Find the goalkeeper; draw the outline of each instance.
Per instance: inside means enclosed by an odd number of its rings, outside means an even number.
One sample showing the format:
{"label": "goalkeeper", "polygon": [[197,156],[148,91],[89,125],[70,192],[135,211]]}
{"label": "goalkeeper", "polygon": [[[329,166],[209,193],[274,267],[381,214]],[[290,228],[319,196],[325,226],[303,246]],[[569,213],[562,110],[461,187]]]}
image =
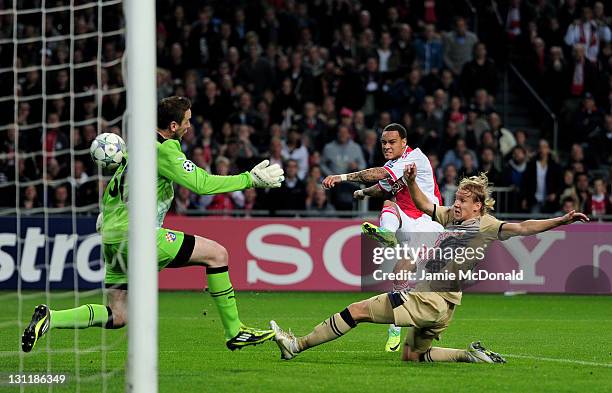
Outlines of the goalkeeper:
{"label": "goalkeeper", "polygon": [[[231,350],[261,343],[272,338],[275,333],[271,330],[258,330],[244,326],[239,318],[234,291],[228,273],[228,253],[225,248],[213,240],[168,229],[162,227],[163,220],[173,201],[175,182],[199,194],[217,194],[252,188],[278,188],[284,179],[283,171],[277,164],[269,166],[269,161],[263,161],[248,172],[233,176],[218,176],[210,175],[186,158],[181,149],[180,139],[191,127],[191,103],[187,98],[172,96],[161,100],[158,105],[157,132],[158,177],[157,182],[157,239],[158,269],[192,266],[205,266],[209,290],[218,310],[224,328],[226,345]],[[98,219],[102,236],[102,247],[106,270],[105,285],[108,296],[108,305],[90,304],[67,310],[52,310],[46,305],[36,306],[31,322],[22,335],[22,351],[29,352],[47,331],[54,328],[86,328],[94,326],[110,329],[122,328],[127,322],[127,304],[128,282],[127,272],[128,250],[128,202],[129,198],[127,179],[128,162],[125,158],[106,188],[103,197],[102,213]]]}

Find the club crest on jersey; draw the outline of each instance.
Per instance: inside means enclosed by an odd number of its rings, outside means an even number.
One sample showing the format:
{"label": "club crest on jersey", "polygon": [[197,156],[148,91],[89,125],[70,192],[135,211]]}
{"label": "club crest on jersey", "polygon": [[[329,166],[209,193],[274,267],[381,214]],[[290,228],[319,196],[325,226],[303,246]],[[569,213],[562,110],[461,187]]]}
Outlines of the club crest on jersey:
{"label": "club crest on jersey", "polygon": [[177,241],[176,240],[176,234],[173,233],[173,232],[169,232],[165,234],[166,241],[171,242]]}
{"label": "club crest on jersey", "polygon": [[401,178],[396,181],[390,180],[389,178],[389,182],[390,184],[392,189],[391,192],[394,196],[395,195],[401,191],[404,187],[405,185]]}
{"label": "club crest on jersey", "polygon": [[188,160],[187,160],[183,162],[182,166],[185,171],[189,173],[194,171],[195,169],[195,165],[192,161]]}

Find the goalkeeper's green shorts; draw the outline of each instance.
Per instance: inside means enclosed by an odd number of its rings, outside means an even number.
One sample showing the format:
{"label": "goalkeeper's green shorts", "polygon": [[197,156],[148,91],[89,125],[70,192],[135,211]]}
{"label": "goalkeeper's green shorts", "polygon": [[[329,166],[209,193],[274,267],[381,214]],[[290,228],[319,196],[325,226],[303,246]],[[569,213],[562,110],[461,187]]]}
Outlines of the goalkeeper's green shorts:
{"label": "goalkeeper's green shorts", "polygon": [[[192,254],[195,244],[195,236],[178,231],[161,228],[157,230],[157,258],[158,272],[165,268],[179,267],[186,266]],[[127,289],[128,277],[128,243],[126,239],[123,243],[108,243],[102,245],[103,255],[106,270],[105,277],[105,287],[110,288]]]}

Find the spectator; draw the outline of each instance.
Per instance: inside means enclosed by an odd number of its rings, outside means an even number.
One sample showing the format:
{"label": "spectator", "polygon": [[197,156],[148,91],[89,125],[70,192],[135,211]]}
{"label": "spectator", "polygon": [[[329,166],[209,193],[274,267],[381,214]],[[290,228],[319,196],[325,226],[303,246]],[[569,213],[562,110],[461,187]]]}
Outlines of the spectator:
{"label": "spectator", "polygon": [[494,112],[489,115],[488,119],[489,129],[493,134],[494,138],[498,141],[500,151],[503,156],[509,154],[512,149],[516,144],[516,140],[513,134],[507,129],[503,127],[500,116]]}
{"label": "spectator", "polygon": [[317,186],[312,199],[312,203],[307,207],[307,211],[314,212],[320,215],[329,215],[334,213],[335,209],[333,205],[328,201],[327,192],[321,186]]}
{"label": "spectator", "polygon": [[449,164],[444,167],[444,176],[443,181],[440,187],[440,192],[444,202],[444,206],[449,206],[453,204],[455,199],[455,194],[458,188],[457,184],[458,182],[457,169],[454,164]]}
{"label": "spectator", "polygon": [[534,155],[533,151],[531,146],[527,144],[527,135],[525,131],[521,129],[517,129],[514,134],[516,142],[516,146],[522,146],[525,151],[527,155],[528,160]]}
{"label": "spectator", "polygon": [[587,210],[591,215],[595,217],[608,214],[612,214],[612,204],[606,190],[606,184],[602,178],[598,178],[593,181],[594,191],[591,196],[589,201],[587,202],[588,206]]}
{"label": "spectator", "polygon": [[[597,71],[594,64],[589,61],[585,56],[585,45],[581,43],[575,45],[573,51],[574,59],[569,68],[569,74],[571,78],[570,89],[570,95],[573,97],[580,97],[587,92],[594,91],[597,77]],[[572,111],[574,108],[570,108]]]}
{"label": "spectator", "polygon": [[298,116],[294,122],[295,125],[304,133],[304,137],[308,138],[309,142],[308,143],[311,147],[318,151],[322,150],[327,138],[327,129],[325,122],[317,112],[315,104],[311,102],[306,102],[304,106],[303,114]]}
{"label": "spectator", "polygon": [[250,94],[245,92],[240,95],[239,102],[239,106],[237,111],[230,115],[229,119],[229,123],[233,125],[236,124],[246,124],[256,129],[261,129],[261,121],[255,112],[252,107],[252,98]]}
{"label": "spectator", "polygon": [[565,37],[565,43],[569,46],[574,46],[578,44],[584,45],[585,49],[585,57],[591,62],[597,62],[600,44],[602,42],[610,42],[611,38],[611,32],[609,27],[604,24],[598,24],[593,18],[593,10],[586,6],[582,8],[582,17],[570,25],[567,30]]}
{"label": "spectator", "polygon": [[309,154],[307,148],[302,143],[302,135],[297,127],[292,127],[289,131],[286,145],[282,148],[282,157],[286,160],[293,160],[297,163],[298,167],[297,175],[300,180],[304,180],[308,172],[308,166]]}
{"label": "spectator", "polygon": [[529,4],[520,0],[510,0],[507,10],[504,12],[505,16],[505,30],[507,38],[511,44],[516,44],[519,40],[527,35],[528,31],[528,24],[532,21],[533,17],[531,8]]}
{"label": "spectator", "polygon": [[443,66],[443,50],[442,43],[437,34],[435,29],[435,25],[431,24],[427,24],[425,27],[423,37],[415,42],[415,46],[416,58],[424,75],[432,74],[437,75]]}
{"label": "spectator", "polygon": [[[525,149],[521,146],[515,146],[512,151],[510,159],[503,170],[502,177],[502,185],[513,187],[515,192],[523,193],[524,175],[527,165],[527,157]],[[518,198],[512,198],[510,210],[513,212],[517,212],[522,208],[518,202]]]}
{"label": "spectator", "polygon": [[579,19],[581,15],[581,11],[577,4],[577,0],[565,0],[563,4],[560,8],[558,14],[561,29],[565,32],[572,23]]}
{"label": "spectator", "polygon": [[332,48],[331,53],[332,58],[337,64],[341,65],[345,64],[345,63],[348,58],[349,62],[357,56],[357,45],[354,39],[353,34],[352,28],[350,24],[344,24],[341,28],[340,38]]}
{"label": "spectator", "polygon": [[204,84],[204,97],[200,106],[200,113],[194,113],[197,115],[201,114],[207,121],[209,121],[213,129],[218,132],[222,129],[223,123],[230,116],[232,109],[231,104],[225,96],[221,95],[216,83],[208,79]]}
{"label": "spectator", "polygon": [[584,138],[596,133],[604,127],[604,114],[596,105],[594,97],[591,93],[587,92],[584,96],[582,106],[576,114],[575,123],[575,134],[570,137],[572,142],[581,140]]}
{"label": "spectator", "polygon": [[98,201],[98,193],[96,188],[97,184],[95,179],[90,179],[89,175],[86,172],[85,164],[80,159],[75,159],[73,165],[74,177],[70,179],[70,181],[76,193],[75,202],[77,207],[92,205],[96,204]]}
{"label": "spectator", "polygon": [[281,124],[281,127],[286,130],[291,126],[294,115],[298,112],[300,106],[299,101],[294,92],[292,79],[288,77],[281,82],[281,90],[277,93],[270,109],[270,115],[273,122]]}
{"label": "spectator", "polygon": [[[473,98],[474,107],[474,111],[476,111],[479,117],[486,117],[491,113],[495,111],[491,98],[485,89],[477,89]],[[469,109],[472,110],[472,108]]]}
{"label": "spectator", "polygon": [[567,63],[564,58],[562,48],[559,46],[552,46],[549,51],[549,54],[544,75],[543,86],[547,98],[552,105],[552,109],[556,112],[560,110],[563,100],[569,95],[569,83],[571,79],[570,71]]}
{"label": "spectator", "polygon": [[471,155],[474,166],[477,167],[478,163],[474,152],[466,148],[466,144],[464,139],[459,138],[456,143],[455,148],[446,152],[442,161],[442,166],[445,167],[451,163],[456,169],[462,168],[463,162],[463,156],[465,152]]}
{"label": "spectator", "polygon": [[473,60],[467,62],[463,67],[460,79],[463,93],[465,97],[472,97],[477,89],[482,88],[492,95],[496,94],[498,85],[497,74],[497,70],[495,64],[491,59],[487,57],[487,50],[484,43],[479,42],[474,45],[473,52]]}
{"label": "spectator", "polygon": [[409,72],[407,80],[400,79],[393,84],[390,89],[389,94],[393,104],[393,116],[398,117],[404,112],[415,113],[420,107],[426,95],[425,89],[421,85],[421,74],[420,70],[415,68]]}
{"label": "spectator", "polygon": [[324,176],[335,174],[347,173],[365,169],[365,162],[361,148],[351,138],[349,128],[341,125],[338,129],[337,140],[329,143],[325,145],[321,159],[321,169]]}
{"label": "spectator", "polygon": [[577,211],[580,209],[578,209],[576,200],[570,197],[566,197],[562,199],[561,208],[561,210],[556,214],[559,215],[564,215],[569,213],[573,211]]}
{"label": "spectator", "polygon": [[[341,125],[338,128],[337,140],[329,143],[325,147],[321,159],[321,168],[324,175],[339,174],[352,172],[365,169],[365,162],[361,148],[351,139],[350,132],[347,126]],[[340,184],[333,189],[332,202],[337,209],[342,210],[351,210],[353,207],[353,201],[352,194],[356,189],[356,185],[346,182]]]}
{"label": "spectator", "polygon": [[[432,139],[431,137],[427,144],[431,150],[437,150],[444,158],[448,151],[454,149],[457,145],[457,141],[461,138],[457,124],[453,122],[448,122],[444,135],[443,135],[439,144],[439,150],[437,146],[432,145]],[[467,147],[467,141],[466,144]]]}
{"label": "spectator", "polygon": [[381,32],[380,45],[376,50],[378,69],[383,75],[387,74],[391,74],[395,72],[398,68],[400,64],[400,58],[396,50],[392,46],[393,41],[390,32]]}
{"label": "spectator", "polygon": [[68,208],[71,206],[69,198],[69,193],[67,185],[60,185],[54,188],[53,195],[53,200],[51,208],[63,209]]}
{"label": "spectator", "polygon": [[461,155],[461,163],[460,178],[475,176],[479,175],[478,174],[477,166],[475,165],[473,156],[467,151]]}
{"label": "spectator", "polygon": [[423,127],[427,131],[432,130],[437,133],[441,133],[443,129],[443,113],[436,110],[434,99],[432,96],[425,96],[423,102],[421,110],[416,116],[415,121],[417,127]]}
{"label": "spectator", "polygon": [[27,210],[35,209],[36,208],[40,208],[42,205],[38,197],[38,190],[34,185],[30,185],[25,188],[20,203],[20,207],[27,211],[24,213],[29,214]]}
{"label": "spectator", "polygon": [[465,131],[465,124],[467,117],[463,110],[461,98],[457,96],[453,96],[450,100],[450,103],[445,115],[445,122],[452,122],[456,124],[461,130]]}
{"label": "spectator", "polygon": [[443,37],[444,59],[445,64],[456,76],[460,75],[462,69],[464,64],[472,60],[473,48],[478,41],[477,35],[467,30],[465,18],[459,17],[455,21],[455,30],[444,34]]}
{"label": "spectator", "polygon": [[577,205],[578,201],[578,197],[575,185],[574,173],[573,169],[566,168],[563,173],[562,194],[561,192],[560,200],[562,201],[569,197],[573,199]]}
{"label": "spectator", "polygon": [[589,182],[588,175],[583,172],[575,174],[575,185],[578,201],[577,210],[586,214],[590,214],[589,210],[591,206],[590,203],[592,195],[589,189]]}
{"label": "spectator", "polygon": [[305,183],[298,178],[298,161],[291,159],[286,161],[285,170],[285,181],[282,183],[280,188],[270,190],[267,197],[271,212],[273,213],[277,210],[305,210],[306,187]]}
{"label": "spectator", "polygon": [[601,159],[603,165],[612,165],[612,154],[609,153],[612,152],[612,115],[608,113],[605,117],[605,121],[604,126],[595,132],[595,131],[590,134],[589,137],[592,146],[595,152],[597,157]]}
{"label": "spectator", "polygon": [[403,23],[398,26],[398,33],[397,37],[394,41],[392,47],[393,51],[396,52],[399,57],[399,67],[398,72],[404,72],[413,67],[415,60],[415,53],[412,40],[412,29],[409,24]]}
{"label": "spectator", "polygon": [[[307,66],[303,65],[302,56],[302,52],[294,52],[291,57],[291,65],[290,76],[294,89],[293,91],[299,103],[302,103],[314,100],[315,92],[313,87],[314,85],[314,79],[310,69]],[[295,107],[296,113],[299,109],[299,107]]]}
{"label": "spectator", "polygon": [[271,139],[270,144],[268,156],[269,162],[270,160],[270,165],[274,164],[278,164],[283,167],[283,159],[282,155],[283,147],[283,143],[280,138],[275,136]]}
{"label": "spectator", "polygon": [[483,147],[480,158],[480,165],[479,172],[486,172],[490,183],[494,185],[500,185],[501,181],[501,176],[500,172],[496,169],[495,162],[496,158],[495,155],[495,151],[490,147]]}
{"label": "spectator", "polygon": [[365,102],[362,110],[369,119],[373,119],[377,111],[377,108],[382,105],[383,85],[383,79],[379,70],[377,58],[371,57],[367,59],[365,69],[362,74],[362,82],[365,87],[366,96],[365,97]]}
{"label": "spectator", "polygon": [[561,176],[560,169],[557,163],[552,158],[549,145],[547,141],[542,139],[539,143],[538,153],[537,157],[528,164],[525,173],[525,182],[524,186],[525,192],[525,199],[522,207],[533,213],[550,213],[558,210],[559,197],[561,184],[560,185]]}
{"label": "spectator", "polygon": [[366,131],[364,141],[362,145],[362,149],[366,167],[370,168],[378,165],[382,159],[380,151],[381,150],[376,132],[369,130]]}

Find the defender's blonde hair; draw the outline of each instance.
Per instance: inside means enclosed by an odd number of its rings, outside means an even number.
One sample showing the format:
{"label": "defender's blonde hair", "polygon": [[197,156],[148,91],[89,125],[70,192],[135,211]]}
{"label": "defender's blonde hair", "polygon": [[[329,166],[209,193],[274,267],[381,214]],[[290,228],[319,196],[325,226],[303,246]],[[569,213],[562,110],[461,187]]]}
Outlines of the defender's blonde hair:
{"label": "defender's blonde hair", "polygon": [[459,184],[459,190],[463,190],[469,192],[475,203],[476,202],[481,202],[482,206],[480,212],[483,215],[494,209],[495,201],[491,196],[491,192],[489,188],[489,182],[485,171],[477,176],[466,177],[461,180]]}

